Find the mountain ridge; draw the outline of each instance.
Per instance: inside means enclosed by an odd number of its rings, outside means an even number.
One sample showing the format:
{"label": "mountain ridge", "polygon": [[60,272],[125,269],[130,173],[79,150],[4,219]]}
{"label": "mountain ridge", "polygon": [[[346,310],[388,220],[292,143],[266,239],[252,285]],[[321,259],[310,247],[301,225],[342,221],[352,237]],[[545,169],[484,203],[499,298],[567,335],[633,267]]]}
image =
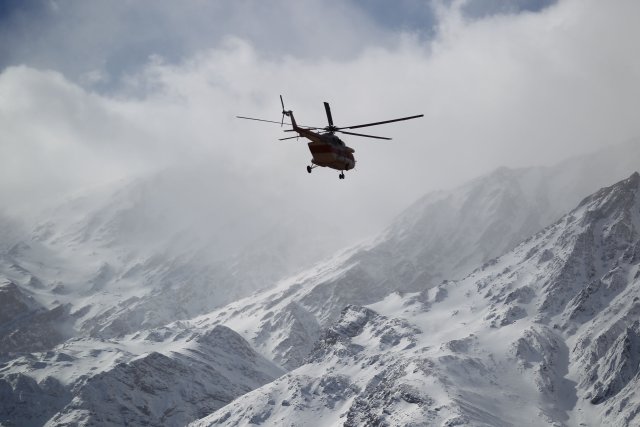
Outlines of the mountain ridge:
{"label": "mountain ridge", "polygon": [[[335,324],[324,330],[310,357],[296,370],[236,400],[191,426],[238,425],[255,418],[266,424],[290,420],[309,425],[327,425],[338,421],[347,425],[369,424],[386,425],[471,425],[478,426],[539,425],[546,422],[573,425],[595,422],[617,425],[633,425],[640,410],[638,351],[640,264],[636,251],[640,242],[640,176],[634,173],[630,178],[594,193],[561,219],[460,281],[443,283],[431,289],[409,294],[395,293],[368,307],[347,306]],[[563,268],[582,260],[599,282],[585,274],[566,286],[558,286],[567,275]],[[603,307],[592,287],[597,281],[602,289],[614,292]],[[594,317],[574,316],[590,307],[594,309]],[[553,256],[544,253],[548,246],[556,249]],[[601,242],[587,237],[602,235]],[[547,273],[538,273],[541,262]],[[585,252],[597,255],[583,259]]]}
{"label": "mountain ridge", "polygon": [[[549,194],[549,186],[576,179],[559,168],[501,169],[457,189],[426,195],[375,239],[344,251],[263,291],[208,312],[205,303],[195,311],[165,311],[167,303],[175,306],[199,299],[198,292],[173,292],[191,281],[182,279],[194,273],[185,260],[162,257],[137,258],[135,253],[122,252],[127,270],[105,258],[89,264],[91,274],[84,276],[73,268],[77,261],[90,258],[85,245],[95,237],[112,250],[114,241],[90,234],[67,234],[68,240],[41,228],[27,244],[19,237],[0,254],[0,278],[40,305],[25,307],[23,313],[61,311],[59,326],[72,322],[73,332],[43,345],[0,356],[0,398],[12,408],[20,395],[44,412],[20,414],[22,424],[73,423],[79,420],[110,420],[116,424],[134,420],[181,425],[216,409],[208,404],[214,394],[227,398],[215,400],[220,406],[237,397],[228,409],[245,404],[254,395],[276,403],[237,415],[257,423],[298,417],[297,408],[320,411],[322,419],[351,424],[385,422],[400,424],[423,421],[445,424],[514,425],[517,414],[501,408],[510,404],[532,419],[564,423],[606,416],[624,423],[636,409],[634,358],[639,329],[635,325],[640,309],[633,300],[639,255],[637,207],[624,204],[636,197],[637,173],[628,178],[630,191],[612,192],[623,184],[608,187],[585,198],[572,196],[579,208],[544,229],[541,224],[560,207],[552,202],[563,194],[574,194],[576,187],[558,188]],[[244,388],[227,395],[172,378],[166,368],[173,365],[188,378],[214,378],[208,366],[223,366],[231,355],[249,369]],[[167,391],[168,400],[191,409],[164,419],[156,418],[160,401],[147,394],[144,382],[130,382],[142,371],[151,373],[153,382],[172,384],[194,398],[173,400],[177,394]],[[455,257],[438,271],[426,259],[446,242]],[[215,349],[203,341],[214,331],[229,331],[224,343],[239,342],[240,354],[221,342]],[[60,244],[77,242],[67,248],[69,254],[80,251],[72,263],[48,244],[55,240]],[[130,400],[112,399],[107,405],[99,397],[102,387],[111,387]],[[159,277],[168,279],[153,294],[135,285]],[[112,402],[125,404],[129,418],[118,418]],[[237,418],[221,409],[213,413],[229,425]],[[537,272],[550,280],[543,291],[534,286]],[[444,232],[437,238],[437,223],[461,233]],[[245,263],[264,256],[257,250],[247,254]],[[525,396],[538,403],[532,408],[524,408]],[[472,304],[463,298],[466,292],[478,299]],[[24,335],[32,345],[43,337]],[[16,414],[3,413],[2,420],[15,420]],[[484,396],[484,390],[495,390],[495,397]],[[487,330],[473,331],[475,322]],[[464,371],[470,375],[469,382],[462,381]],[[501,369],[510,375],[501,379]],[[567,281],[566,292],[558,292]]]}

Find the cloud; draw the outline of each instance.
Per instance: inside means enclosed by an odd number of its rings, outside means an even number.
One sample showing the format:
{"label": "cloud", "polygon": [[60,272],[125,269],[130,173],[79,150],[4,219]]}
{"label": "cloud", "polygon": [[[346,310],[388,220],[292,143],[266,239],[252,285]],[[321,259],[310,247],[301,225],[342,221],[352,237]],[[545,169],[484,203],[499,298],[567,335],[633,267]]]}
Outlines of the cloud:
{"label": "cloud", "polygon": [[[36,194],[68,191],[158,167],[199,159],[222,171],[228,180],[211,183],[212,193],[232,191],[234,179],[253,180],[257,191],[267,191],[359,229],[378,227],[423,192],[456,185],[498,166],[522,166],[554,163],[567,157],[639,136],[640,126],[633,112],[638,112],[640,59],[633,50],[640,31],[633,21],[640,7],[633,1],[606,2],[566,0],[535,13],[493,14],[471,19],[464,11],[465,2],[442,3],[434,10],[438,22],[436,36],[427,42],[420,34],[375,28],[366,20],[363,30],[353,23],[363,16],[357,9],[337,4],[328,14],[313,1],[309,8],[276,2],[275,9],[251,9],[256,3],[240,1],[227,20],[246,18],[234,32],[220,19],[215,45],[193,41],[187,55],[177,61],[162,55],[149,57],[137,71],[122,75],[116,91],[97,93],[71,77],[26,66],[9,68],[0,75],[0,126],[9,139],[0,146],[1,198],[27,205]],[[325,126],[323,101],[330,102],[337,125],[349,125],[421,113],[423,119],[371,128],[370,133],[395,138],[391,143],[345,136],[345,141],[356,150],[357,170],[340,182],[335,171],[315,170],[311,177],[303,170],[311,157],[302,141],[276,141],[281,135],[279,126],[234,119],[237,114],[280,120],[279,93],[302,124]],[[250,29],[264,15],[270,24],[281,11],[287,11],[285,27],[274,26],[273,34]],[[310,55],[299,53],[308,47],[326,45],[341,50],[342,54]],[[264,51],[265,42],[293,39],[291,50]],[[312,26],[327,17],[338,19],[335,32]],[[176,27],[183,28],[192,4],[176,16]]]}
{"label": "cloud", "polygon": [[[110,113],[108,103],[99,97],[90,94],[66,80],[60,73],[39,71],[25,67],[7,69],[0,77],[0,128],[2,132],[2,142],[0,146],[0,193],[6,206],[31,202],[51,197],[53,193],[81,186],[83,182],[93,182],[114,172],[114,163],[108,166],[103,163],[102,158],[119,147],[122,153],[124,147],[118,143],[120,134],[134,132],[117,119],[117,114]],[[126,167],[126,157],[121,166]]]}
{"label": "cloud", "polygon": [[310,0],[305,2],[244,0],[229,2],[190,0],[179,2],[168,0],[141,0],[134,2],[101,0],[89,2],[74,0],[61,2],[56,0],[41,0],[17,5],[0,16],[0,67],[23,64],[40,68],[53,68],[87,87],[107,91],[117,88],[122,78],[139,72],[151,56],[158,56],[170,63],[180,63],[203,50],[216,48],[225,37],[234,36],[253,41],[263,55],[280,55],[286,53],[301,57],[348,57],[360,49],[362,37],[382,44],[389,35],[375,26],[373,20],[351,3],[338,0]]}

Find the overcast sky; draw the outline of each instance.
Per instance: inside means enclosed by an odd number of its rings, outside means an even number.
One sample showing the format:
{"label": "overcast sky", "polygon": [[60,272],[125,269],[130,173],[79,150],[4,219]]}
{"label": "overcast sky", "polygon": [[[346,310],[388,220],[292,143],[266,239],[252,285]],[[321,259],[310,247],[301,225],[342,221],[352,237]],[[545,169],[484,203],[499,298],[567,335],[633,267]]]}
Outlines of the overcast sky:
{"label": "overcast sky", "polygon": [[[640,4],[637,0],[534,0],[420,1],[348,0],[262,1],[152,0],[126,1],[4,0],[0,6],[0,208],[17,211],[61,195],[168,166],[196,161],[222,173],[226,179],[211,182],[211,194],[234,191],[234,180],[255,180],[257,192],[269,192],[363,228],[380,226],[426,191],[452,187],[502,165],[516,167],[556,163],[564,158],[640,137],[640,55],[638,51]],[[425,118],[367,129],[371,133],[394,138],[388,142],[345,136],[344,141],[356,150],[357,167],[340,181],[335,170],[317,169],[309,176],[305,170],[311,156],[302,140],[276,141],[283,136],[280,126],[234,119],[235,114],[280,120],[280,93],[301,124],[325,126],[323,101],[330,101],[336,125],[349,125],[423,113]]]}

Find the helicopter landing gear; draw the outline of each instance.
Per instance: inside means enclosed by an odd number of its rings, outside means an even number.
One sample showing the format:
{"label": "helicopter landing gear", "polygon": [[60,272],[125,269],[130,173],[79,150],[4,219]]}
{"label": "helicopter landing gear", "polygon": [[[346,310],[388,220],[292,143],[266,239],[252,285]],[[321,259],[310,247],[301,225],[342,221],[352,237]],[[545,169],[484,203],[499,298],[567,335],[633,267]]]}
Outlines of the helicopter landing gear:
{"label": "helicopter landing gear", "polygon": [[308,165],[306,168],[308,173],[311,173],[312,171],[312,167]]}
{"label": "helicopter landing gear", "polygon": [[345,177],[344,173],[342,171],[339,175],[339,179],[344,179]]}

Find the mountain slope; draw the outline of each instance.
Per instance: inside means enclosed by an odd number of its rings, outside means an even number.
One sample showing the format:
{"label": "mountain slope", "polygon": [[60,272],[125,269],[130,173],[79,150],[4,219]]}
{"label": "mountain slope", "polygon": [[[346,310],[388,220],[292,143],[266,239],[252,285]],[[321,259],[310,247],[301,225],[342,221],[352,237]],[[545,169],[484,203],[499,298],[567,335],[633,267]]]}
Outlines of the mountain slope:
{"label": "mountain slope", "polygon": [[[597,187],[585,190],[601,179],[598,175],[618,175],[619,169],[610,165],[616,160],[627,167],[628,163],[620,159],[640,159],[640,145],[621,146],[619,153],[600,153],[566,162],[555,167],[545,168],[511,169],[502,168],[453,190],[428,194],[406,210],[381,234],[369,242],[350,249],[298,276],[283,282],[272,290],[234,303],[207,316],[210,322],[227,324],[244,335],[262,354],[289,369],[299,366],[311,349],[321,330],[337,319],[342,309],[348,304],[363,305],[374,303],[394,291],[412,292],[436,286],[444,280],[463,277],[474,268],[511,249],[521,241],[554,221]],[[600,166],[596,173],[586,173],[585,166]]]}
{"label": "mountain slope", "polygon": [[595,193],[557,222],[460,281],[444,283],[417,293],[393,294],[367,308],[350,306],[343,310],[337,322],[325,329],[306,363],[281,378],[242,397],[193,425],[235,425],[258,421],[264,425],[285,422],[295,425],[369,424],[384,425],[467,425],[479,426],[538,425],[637,425],[640,408],[639,323],[640,303],[640,175],[636,173],[624,181]]}
{"label": "mountain slope", "polygon": [[[331,223],[321,225],[307,213],[261,209],[267,205],[280,204],[276,196],[259,200],[243,196],[242,189],[256,184],[248,181],[234,183],[235,192],[208,197],[208,182],[223,179],[225,173],[206,164],[191,168],[178,168],[127,184],[78,197],[40,216],[33,235],[16,232],[19,228],[0,217],[0,259],[0,274],[21,288],[48,311],[64,305],[74,316],[73,334],[111,338],[202,314],[260,289],[271,287],[277,280],[301,270],[343,243]],[[298,301],[288,318],[303,324],[286,326],[297,334],[298,350],[287,345],[287,335],[274,358],[289,367],[300,363],[316,338],[318,328],[335,320],[345,304],[368,304],[395,290],[411,291],[438,284],[441,280],[462,277],[476,266],[512,248],[517,242],[551,222],[586,194],[640,160],[640,144],[629,144],[569,161],[555,167],[511,170],[504,168],[453,190],[429,194],[414,204],[375,240],[356,249],[344,262],[343,277],[316,283],[314,291]],[[326,232],[308,234],[310,220]],[[263,340],[270,340],[263,330]],[[318,308],[316,298],[323,300]]]}
{"label": "mountain slope", "polygon": [[29,426],[123,425],[181,426],[223,406],[235,398],[268,382],[283,374],[280,369],[257,354],[238,334],[222,325],[208,330],[176,333],[168,330],[157,330],[115,341],[84,339],[75,339],[46,352],[25,354],[0,364],[0,423]]}
{"label": "mountain slope", "polygon": [[[207,164],[189,168],[176,168],[128,183],[118,183],[69,200],[43,213],[33,213],[31,221],[37,223],[32,233],[16,233],[8,219],[0,218],[0,256],[5,262],[0,264],[0,276],[5,275],[47,309],[63,304],[78,314],[75,330],[78,335],[111,338],[122,336],[143,329],[156,327],[180,319],[190,318],[250,294],[300,270],[344,244],[340,233],[310,214],[291,208],[278,196],[267,194],[260,198],[251,196],[253,183],[246,181],[234,183],[234,190],[223,194],[209,194],[208,182],[222,180],[221,172]],[[21,278],[14,278],[9,270],[20,268],[40,285],[36,287]],[[305,233],[310,222],[322,227],[326,233],[310,236]]]}
{"label": "mountain slope", "polygon": [[[0,282],[7,296],[0,331],[4,346],[0,359],[1,422],[25,425],[86,422],[184,424],[279,376],[283,371],[258,355],[296,371],[236,401],[238,411],[225,420],[272,421],[279,417],[317,420],[308,411],[314,408],[330,423],[347,420],[353,425],[387,421],[391,424],[424,421],[494,425],[516,424],[519,416],[574,424],[580,420],[603,419],[632,423],[636,405],[638,314],[635,304],[637,264],[637,213],[634,190],[613,192],[613,187],[588,199],[570,215],[510,252],[520,239],[539,230],[598,178],[582,170],[585,163],[595,170],[609,163],[580,160],[557,168],[502,169],[454,190],[426,195],[373,241],[350,249],[263,292],[187,321],[182,321],[268,282],[289,270],[286,262],[307,257],[304,227],[286,226],[301,245],[281,246],[289,240],[278,217],[246,232],[247,240],[227,245],[237,228],[221,221],[228,234],[218,236],[214,230],[167,228],[162,215],[182,215],[184,205],[167,214],[153,200],[156,186],[131,187],[112,197],[81,201],[43,223],[30,240],[12,226],[0,227],[10,238],[0,240]],[[249,342],[229,334],[214,347],[197,342],[224,324]],[[226,373],[227,353],[233,355],[235,371],[247,374],[247,379]],[[445,278],[461,277],[483,262],[486,266],[460,282],[442,282]],[[225,344],[237,341],[242,351],[236,353]],[[245,406],[253,396],[258,396],[251,412]],[[186,223],[204,212],[186,214]]]}

